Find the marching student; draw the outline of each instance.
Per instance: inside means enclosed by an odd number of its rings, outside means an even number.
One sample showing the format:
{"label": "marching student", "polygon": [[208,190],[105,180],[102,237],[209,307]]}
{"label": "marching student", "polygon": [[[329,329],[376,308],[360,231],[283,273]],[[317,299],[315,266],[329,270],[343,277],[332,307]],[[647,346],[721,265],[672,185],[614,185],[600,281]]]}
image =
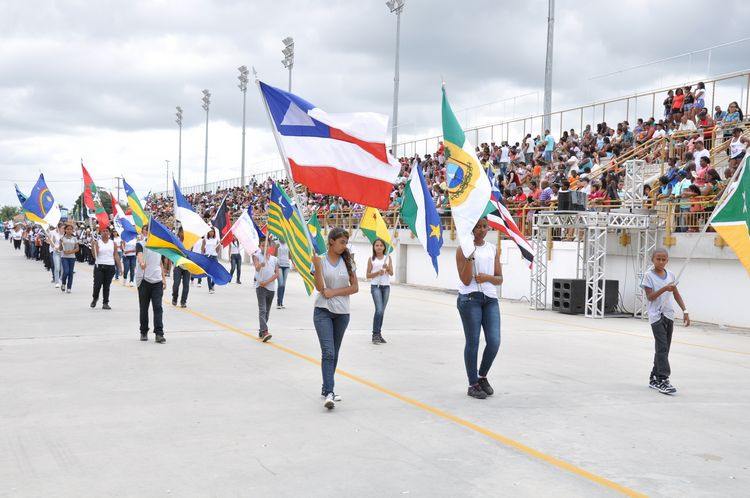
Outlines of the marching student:
{"label": "marching student", "polygon": [[[182,285],[182,293],[180,299],[180,308],[186,308],[186,304],[189,292],[191,276],[188,270],[175,265],[173,271],[172,298],[172,305],[176,307],[179,293],[180,285]],[[184,231],[182,227],[178,227],[177,238],[182,242],[184,241]]]}
{"label": "marching student", "polygon": [[101,230],[101,238],[92,240],[91,247],[92,251],[92,255],[95,261],[93,293],[90,307],[95,309],[99,296],[100,292],[103,288],[103,302],[102,309],[106,310],[110,310],[109,301],[110,287],[112,279],[115,273],[115,266],[122,266],[113,241],[110,237],[110,231],[106,228]]}
{"label": "marching student", "polygon": [[60,288],[61,284],[62,270],[61,253],[59,249],[60,241],[64,234],[64,225],[61,221],[56,228],[48,233],[47,240],[52,257],[53,267],[52,269],[53,273],[53,283],[55,284],[55,288]]}
{"label": "marching student", "polygon": [[[122,245],[123,241],[119,234],[116,230],[112,230],[112,239],[115,245],[115,248],[121,261],[123,261],[124,251],[123,253]],[[119,267],[115,267],[115,274],[114,279],[115,281],[119,280],[120,274],[121,272]]]}
{"label": "marching student", "polygon": [[[474,250],[468,258],[464,256],[461,246],[456,249],[456,261],[459,278],[457,305],[463,326],[465,337],[464,360],[469,383],[467,395],[479,399],[492,395],[494,391],[486,378],[498,352],[500,344],[500,314],[496,286],[501,285],[503,278],[499,255],[495,246],[485,240],[488,230],[487,220],[483,218],[479,220],[473,230],[474,242]],[[481,330],[483,329],[486,344],[478,371],[477,362]]]}
{"label": "marching student", "polygon": [[289,255],[289,249],[284,240],[279,239],[279,243],[277,247],[277,254],[279,269],[278,287],[277,296],[277,309],[284,309],[285,307],[283,303],[284,299],[286,282],[291,263]]}
{"label": "marching student", "polygon": [[[202,243],[202,254],[206,255],[210,259],[214,261],[219,261],[217,256],[221,247],[217,238],[215,228],[212,226]],[[209,294],[214,294],[214,290],[215,284],[213,279],[209,276],[207,276]],[[200,280],[199,285],[200,287]]]}
{"label": "marching student", "polygon": [[259,337],[264,342],[270,340],[272,336],[268,331],[268,321],[275,293],[279,271],[278,266],[278,262],[277,257],[266,253],[266,246],[267,242],[266,238],[260,239],[259,248],[253,256],[253,262],[256,272],[254,280],[258,304],[259,316]]}
{"label": "marching student", "polygon": [[16,224],[13,229],[11,236],[13,243],[14,250],[18,251],[21,249],[21,245],[23,234],[23,226],[20,224]]}
{"label": "marching student", "polygon": [[328,233],[328,250],[323,256],[313,255],[315,270],[315,287],[317,291],[313,319],[321,350],[321,367],[323,382],[321,394],[325,396],[324,405],[329,410],[334,408],[336,402],[342,399],[334,393],[334,376],[338,361],[342,340],[350,319],[350,300],[349,296],[358,292],[358,282],[353,258],[347,247],[349,235],[343,228],[335,227]]}
{"label": "marching student", "polygon": [[[205,255],[204,247],[203,243],[206,237],[202,237],[202,238],[196,241],[191,250],[194,252]],[[197,287],[202,287],[202,281],[203,277],[196,277],[190,276],[191,284],[195,278],[197,281]]]}
{"label": "marching student", "polygon": [[80,248],[78,240],[73,232],[73,226],[69,224],[65,227],[64,234],[60,241],[59,248],[61,255],[62,276],[61,283],[61,292],[71,293],[76,256]]}
{"label": "marching student", "polygon": [[371,293],[375,307],[375,311],[373,320],[372,339],[373,344],[384,344],[388,342],[382,336],[381,330],[385,311],[389,298],[390,290],[390,277],[393,276],[393,268],[390,254],[386,255],[386,242],[378,237],[373,243],[372,249],[373,251],[372,256],[368,261],[366,277],[371,280]]}
{"label": "marching student", "polygon": [[124,269],[122,277],[123,277],[122,285],[125,286],[129,283],[131,287],[134,286],[134,275],[136,267],[136,251],[137,239],[133,238],[128,241],[121,240],[120,249],[123,255],[123,265]]}
{"label": "marching student", "polygon": [[236,269],[237,274],[236,281],[237,284],[241,284],[241,269],[242,261],[241,248],[238,240],[233,236],[230,245],[230,260],[231,264],[230,277],[230,281]]}
{"label": "marching student", "polygon": [[641,284],[648,300],[648,315],[655,341],[655,352],[652,370],[650,376],[649,387],[667,395],[675,394],[677,390],[669,382],[671,371],[668,358],[673,333],[674,317],[674,310],[672,304],[672,295],[682,311],[685,328],[690,325],[689,315],[683,299],[677,288],[677,281],[675,275],[666,268],[669,258],[667,250],[663,248],[657,248],[652,252],[651,259],[653,267],[644,274]]}
{"label": "marching student", "polygon": [[148,236],[149,225],[145,224],[142,229],[143,240],[138,242],[136,246],[137,261],[136,272],[136,283],[138,290],[140,317],[140,341],[147,341],[149,328],[149,303],[153,310],[153,330],[156,343],[165,343],[162,317],[163,313],[162,302],[163,292],[166,287],[167,266],[163,263],[165,259],[160,254],[145,247],[145,241]]}

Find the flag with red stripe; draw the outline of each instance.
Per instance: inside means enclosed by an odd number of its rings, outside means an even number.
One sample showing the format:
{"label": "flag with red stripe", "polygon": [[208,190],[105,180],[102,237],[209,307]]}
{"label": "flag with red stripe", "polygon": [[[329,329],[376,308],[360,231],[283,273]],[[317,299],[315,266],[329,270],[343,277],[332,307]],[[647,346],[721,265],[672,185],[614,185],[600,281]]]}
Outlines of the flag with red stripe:
{"label": "flag with red stripe", "polygon": [[210,223],[216,228],[219,233],[219,238],[223,247],[227,247],[231,243],[232,239],[225,236],[230,232],[232,225],[231,220],[226,205],[226,196],[225,196]]}
{"label": "flag with red stripe", "polygon": [[513,219],[511,214],[503,202],[501,192],[493,180],[493,176],[489,167],[487,173],[489,181],[492,187],[491,198],[485,212],[487,217],[488,225],[502,233],[515,242],[523,258],[529,262],[530,269],[533,264],[533,249],[531,245],[524,236]]}
{"label": "flag with red stripe", "polygon": [[84,189],[83,196],[84,204],[89,210],[93,212],[97,220],[99,226],[99,230],[105,230],[109,225],[109,216],[104,209],[96,186],[82,162],[81,163],[82,172],[84,180]]}
{"label": "flag with red stripe", "polygon": [[292,179],[317,193],[340,196],[352,202],[385,210],[389,207],[391,191],[400,171],[400,164],[388,153],[385,144],[389,117],[380,114],[363,112],[334,114],[326,112],[297,96],[266,84],[258,82],[273,124],[273,130],[282,155],[287,159]]}

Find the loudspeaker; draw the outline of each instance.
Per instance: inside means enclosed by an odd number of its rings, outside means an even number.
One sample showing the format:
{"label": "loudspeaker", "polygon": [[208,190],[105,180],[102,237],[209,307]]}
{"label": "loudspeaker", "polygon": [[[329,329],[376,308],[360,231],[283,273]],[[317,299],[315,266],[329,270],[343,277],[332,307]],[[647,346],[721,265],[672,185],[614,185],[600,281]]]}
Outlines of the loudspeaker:
{"label": "loudspeaker", "polygon": [[[584,314],[585,310],[585,303],[586,287],[585,280],[581,279],[553,279],[552,300],[552,310],[568,314]],[[616,280],[606,280],[604,284],[604,313],[612,313],[616,312],[618,300],[619,282]]]}
{"label": "loudspeaker", "polygon": [[587,196],[585,192],[581,191],[560,191],[558,194],[558,211],[586,211]]}

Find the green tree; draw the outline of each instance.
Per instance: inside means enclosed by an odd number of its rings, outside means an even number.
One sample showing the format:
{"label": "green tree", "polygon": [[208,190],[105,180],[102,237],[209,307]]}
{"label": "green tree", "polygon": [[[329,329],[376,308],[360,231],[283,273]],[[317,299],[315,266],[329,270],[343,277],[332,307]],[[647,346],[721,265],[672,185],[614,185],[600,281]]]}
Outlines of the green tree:
{"label": "green tree", "polygon": [[5,205],[0,208],[0,218],[3,222],[11,219],[21,213],[20,207]]}

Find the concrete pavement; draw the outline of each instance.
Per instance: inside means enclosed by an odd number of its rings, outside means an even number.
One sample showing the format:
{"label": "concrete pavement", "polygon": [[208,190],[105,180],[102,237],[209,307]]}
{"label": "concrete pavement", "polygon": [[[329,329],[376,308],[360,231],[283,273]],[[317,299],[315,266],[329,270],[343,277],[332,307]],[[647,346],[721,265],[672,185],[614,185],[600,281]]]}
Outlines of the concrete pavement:
{"label": "concrete pavement", "polygon": [[247,266],[243,285],[228,284],[209,296],[207,287],[192,287],[186,311],[165,305],[166,345],[139,342],[136,291],[113,282],[112,311],[90,310],[91,266],[78,264],[72,295],[53,288],[40,263],[27,261],[7,244],[0,244],[0,262],[6,282],[0,293],[3,306],[0,351],[0,496],[604,496],[633,493],[661,496],[741,496],[750,488],[747,416],[750,406],[750,334],[733,331],[676,327],[671,357],[676,396],[668,397],[646,388],[654,343],[647,323],[630,319],[592,320],[549,312],[533,312],[523,303],[502,302],[502,345],[490,378],[497,394],[485,401],[468,398],[462,358],[463,336],[453,294],[396,286],[392,290],[383,332],[389,344],[376,346],[369,343],[373,306],[366,283],[352,300],[352,319],[343,344],[336,389],[344,399],[331,413],[322,408],[318,342],[312,324],[312,304],[296,274],[290,274],[285,310],[271,310],[272,344],[257,342],[257,305]]}

